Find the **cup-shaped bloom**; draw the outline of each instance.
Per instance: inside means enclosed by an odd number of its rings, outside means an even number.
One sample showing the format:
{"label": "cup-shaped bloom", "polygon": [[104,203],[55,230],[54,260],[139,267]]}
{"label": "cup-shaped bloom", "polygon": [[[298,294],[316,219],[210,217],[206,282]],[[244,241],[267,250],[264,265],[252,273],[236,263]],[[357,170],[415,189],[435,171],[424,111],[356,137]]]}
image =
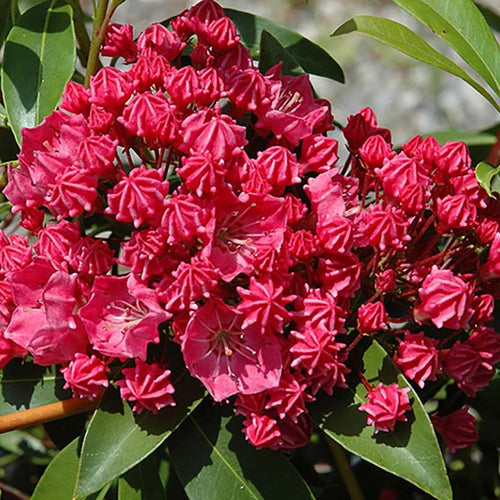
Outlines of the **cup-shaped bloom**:
{"label": "cup-shaped bloom", "polygon": [[182,350],[186,364],[192,375],[200,379],[212,395],[216,401],[221,401],[236,393],[251,394],[275,387],[279,384],[282,368],[282,357],[278,339],[272,335],[263,335],[255,325],[242,327],[244,316],[233,308],[227,305],[219,299],[213,299],[196,311],[188,323],[182,344]]}

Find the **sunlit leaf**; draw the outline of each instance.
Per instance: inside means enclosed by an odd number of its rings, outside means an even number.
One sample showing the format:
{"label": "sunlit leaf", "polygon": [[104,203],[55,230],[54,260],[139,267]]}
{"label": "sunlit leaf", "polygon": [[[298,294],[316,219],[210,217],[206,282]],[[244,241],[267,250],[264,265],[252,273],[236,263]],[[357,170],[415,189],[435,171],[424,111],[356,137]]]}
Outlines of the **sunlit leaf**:
{"label": "sunlit leaf", "polygon": [[469,84],[491,103],[496,109],[500,111],[500,106],[492,95],[479,83],[475,80],[464,70],[436,50],[419,36],[405,26],[399,23],[388,19],[371,16],[360,16],[349,20],[336,29],[332,36],[336,36],[353,32],[359,32],[395,48],[400,51],[415,59],[446,71],[460,78]]}
{"label": "sunlit leaf", "polygon": [[486,162],[480,162],[476,167],[475,171],[476,177],[478,181],[481,186],[487,193],[490,197],[494,197],[498,194],[500,194],[500,166],[494,167]]}
{"label": "sunlit leaf", "polygon": [[64,88],[74,72],[76,56],[76,46],[71,7],[65,3],[57,0],[52,0],[34,6],[25,12],[19,19],[8,35],[5,45],[4,60],[1,73],[1,87],[8,118],[18,144],[22,143],[20,130],[24,127],[33,127],[39,124],[43,118],[52,112],[57,105]]}
{"label": "sunlit leaf", "polygon": [[[366,424],[366,414],[359,410],[359,406],[365,402],[366,386],[354,375],[349,384],[349,389],[337,390],[333,397],[324,397],[314,406],[313,413],[314,417],[326,433],[346,449],[385,470],[407,480],[439,500],[452,499],[451,489],[442,455],[429,418],[421,402],[415,392],[410,389],[409,396],[413,408],[407,422],[398,422],[394,431],[374,433],[373,427]],[[404,378],[398,371],[385,351],[379,344],[373,341],[367,347],[365,343],[360,344],[357,352],[359,359],[355,362],[370,384],[375,386],[380,382],[387,385],[398,383],[399,387],[410,387]]]}
{"label": "sunlit leaf", "polygon": [[500,96],[500,47],[496,39],[483,16],[472,0],[392,0],[397,4],[429,27],[438,36],[451,46],[462,58],[468,64],[481,75],[491,88]]}
{"label": "sunlit leaf", "polygon": [[203,393],[198,382],[191,378],[185,370],[177,379],[172,379],[176,389],[175,398],[177,406],[165,408],[156,415],[146,411],[139,414],[132,413],[129,403],[121,401],[118,391],[108,390],[99,408],[95,413],[90,422],[84,438],[80,464],[75,490],[75,497],[82,498],[100,489],[106,484],[126,472],[139,463],[155,450],[166,439],[200,402]]}
{"label": "sunlit leaf", "polygon": [[70,444],[60,451],[48,466],[44,473],[38,482],[31,500],[67,500],[72,498],[75,483],[78,469],[79,458],[78,451],[78,439],[74,439]]}

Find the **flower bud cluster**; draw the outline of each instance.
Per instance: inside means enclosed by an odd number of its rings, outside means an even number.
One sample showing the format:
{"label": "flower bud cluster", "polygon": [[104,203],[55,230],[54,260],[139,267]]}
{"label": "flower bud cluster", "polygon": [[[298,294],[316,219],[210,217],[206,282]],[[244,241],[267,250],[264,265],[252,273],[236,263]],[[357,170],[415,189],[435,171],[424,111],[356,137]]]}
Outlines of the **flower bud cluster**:
{"label": "flower bud cluster", "polygon": [[[289,451],[308,442],[312,427],[307,405],[321,392],[331,395],[348,384],[350,351],[362,335],[381,339],[404,374],[420,387],[439,378],[452,380],[469,397],[488,384],[500,355],[500,337],[489,327],[500,271],[500,238],[497,201],[488,198],[476,182],[464,144],[439,145],[434,139],[413,138],[398,154],[392,149],[389,130],[380,128],[369,108],[351,117],[343,131],[351,154],[345,166],[337,166],[337,142],[327,135],[333,124],[329,103],[315,98],[308,77],[283,75],[280,63],[262,75],[225,12],[213,0],[203,0],[171,21],[170,28],[154,23],[134,40],[131,26],[110,25],[101,53],[124,60],[125,68],[103,67],[91,79],[89,89],[71,81],[66,88],[60,107],[35,128],[24,130],[19,166],[10,166],[5,194],[22,217],[22,226],[37,237],[33,245],[23,236],[0,236],[1,366],[14,357],[31,356],[38,365],[61,364],[64,378],[75,396],[93,398],[112,381],[135,410],[156,412],[175,403],[175,388],[169,379],[168,352],[177,342],[188,371],[202,382],[216,402],[231,400],[244,419],[245,436],[255,446]],[[376,431],[390,431],[412,411],[406,389],[381,385],[370,387],[364,409]]]}

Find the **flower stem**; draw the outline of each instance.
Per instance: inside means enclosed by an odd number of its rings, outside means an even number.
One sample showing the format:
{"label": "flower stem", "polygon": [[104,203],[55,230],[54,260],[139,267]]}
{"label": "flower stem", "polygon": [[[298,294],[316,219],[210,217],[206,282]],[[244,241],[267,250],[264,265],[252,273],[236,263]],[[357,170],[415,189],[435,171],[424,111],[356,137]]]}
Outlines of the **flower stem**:
{"label": "flower stem", "polygon": [[99,405],[100,398],[92,400],[81,398],[74,398],[65,400],[1,416],[0,417],[0,433],[2,433],[22,428],[31,426],[93,410]]}
{"label": "flower stem", "polygon": [[364,500],[364,496],[347,459],[346,453],[341,446],[328,436],[327,438],[327,443],[339,472],[345,485],[351,499],[352,500]]}
{"label": "flower stem", "polygon": [[93,17],[93,25],[92,38],[90,46],[84,83],[85,87],[89,86],[91,76],[94,75],[99,67],[99,50],[105,36],[107,27],[114,12],[119,5],[126,0],[111,0],[111,5],[108,10],[109,0],[99,0],[97,6],[94,10]]}

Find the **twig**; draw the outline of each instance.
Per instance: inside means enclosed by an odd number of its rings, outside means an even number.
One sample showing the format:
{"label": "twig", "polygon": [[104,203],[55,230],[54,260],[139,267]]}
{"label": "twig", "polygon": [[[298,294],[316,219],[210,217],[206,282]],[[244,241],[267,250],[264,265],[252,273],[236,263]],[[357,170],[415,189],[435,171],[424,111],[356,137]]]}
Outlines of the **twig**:
{"label": "twig", "polygon": [[21,411],[1,416],[0,417],[0,433],[2,433],[51,421],[93,410],[98,406],[100,399],[92,400],[81,398],[73,398]]}
{"label": "twig", "polygon": [[30,497],[21,491],[9,485],[2,482],[0,482],[0,490],[1,492],[6,494],[6,499],[7,497],[9,498],[19,500],[28,500],[31,498]]}

